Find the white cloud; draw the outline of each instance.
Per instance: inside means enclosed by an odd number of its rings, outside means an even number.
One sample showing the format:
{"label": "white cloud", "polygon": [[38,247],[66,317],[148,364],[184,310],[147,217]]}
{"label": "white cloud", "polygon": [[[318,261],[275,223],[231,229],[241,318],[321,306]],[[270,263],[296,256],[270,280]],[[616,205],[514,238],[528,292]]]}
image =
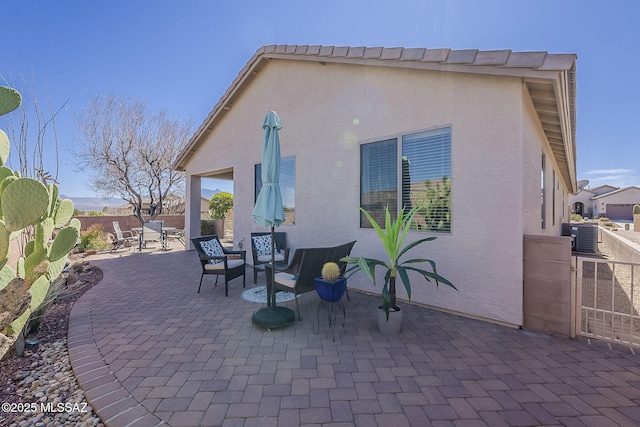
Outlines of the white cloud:
{"label": "white cloud", "polygon": [[[618,168],[620,169],[609,169],[593,170],[585,172],[585,175],[593,175],[612,174],[629,174],[633,172],[633,170],[631,169],[624,169]],[[596,178],[599,180],[602,178]],[[619,178],[621,177],[617,177],[615,178]]]}

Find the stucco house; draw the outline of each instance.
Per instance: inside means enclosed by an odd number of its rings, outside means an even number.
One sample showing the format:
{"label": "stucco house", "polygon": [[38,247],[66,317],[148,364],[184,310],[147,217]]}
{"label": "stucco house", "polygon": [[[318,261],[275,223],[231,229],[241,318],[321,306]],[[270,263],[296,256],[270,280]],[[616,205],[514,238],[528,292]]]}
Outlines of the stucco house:
{"label": "stucco house", "polygon": [[[449,311],[513,326],[523,325],[523,236],[561,236],[561,224],[569,220],[569,195],[577,191],[575,167],[576,155],[575,129],[576,55],[528,52],[403,48],[278,45],[262,47],[252,56],[190,140],[174,166],[187,174],[186,230],[191,237],[199,234],[201,178],[233,179],[234,197],[234,242],[249,241],[250,232],[265,230],[252,223],[251,215],[259,185],[262,124],[267,111],[276,110],[283,124],[280,134],[282,163],[281,186],[288,220],[278,230],[286,232],[291,247],[329,246],[357,239],[352,255],[385,257],[376,234],[358,210],[361,206],[379,216],[386,205],[396,212],[402,205],[422,206],[418,229],[409,233],[410,241],[432,235],[438,238],[411,253],[435,259],[440,273],[455,283],[459,291],[427,285],[413,287],[412,301]],[[349,287],[380,293],[361,274],[350,277]]]}
{"label": "stucco house", "polygon": [[572,213],[577,213],[584,217],[596,218],[601,217],[605,217],[614,220],[618,220],[629,221],[633,220],[633,206],[640,203],[640,187],[633,186],[622,188],[616,187],[609,185],[604,185],[593,188],[581,188],[578,193],[570,197],[570,204]]}

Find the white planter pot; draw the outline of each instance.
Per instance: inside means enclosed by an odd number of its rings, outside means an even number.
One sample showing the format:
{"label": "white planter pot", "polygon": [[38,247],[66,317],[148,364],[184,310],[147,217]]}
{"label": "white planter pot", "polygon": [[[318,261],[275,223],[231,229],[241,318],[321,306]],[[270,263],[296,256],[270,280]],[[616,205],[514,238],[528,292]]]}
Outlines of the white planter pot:
{"label": "white planter pot", "polygon": [[387,319],[385,311],[382,305],[379,305],[377,311],[377,317],[379,329],[382,334],[387,335],[398,335],[400,331],[401,327],[402,315],[402,310],[398,306],[398,310],[390,310],[388,320]]}

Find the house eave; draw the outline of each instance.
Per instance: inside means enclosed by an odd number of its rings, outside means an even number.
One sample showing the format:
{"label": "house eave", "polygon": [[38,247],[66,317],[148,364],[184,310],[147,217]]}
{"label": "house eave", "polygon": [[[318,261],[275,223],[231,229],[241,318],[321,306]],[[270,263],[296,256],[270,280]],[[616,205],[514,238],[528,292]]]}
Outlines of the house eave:
{"label": "house eave", "polygon": [[513,52],[509,50],[481,51],[476,49],[458,50],[444,49],[361,47],[306,45],[272,45],[260,47],[243,68],[194,134],[173,165],[176,170],[184,171],[189,160],[218,121],[233,108],[233,101],[265,65],[274,60],[297,60],[330,63],[404,68],[442,72],[467,73],[516,77],[522,78],[526,85],[565,186],[572,195],[577,190],[576,167],[575,118],[575,62],[577,58],[575,54],[550,54],[546,52]]}

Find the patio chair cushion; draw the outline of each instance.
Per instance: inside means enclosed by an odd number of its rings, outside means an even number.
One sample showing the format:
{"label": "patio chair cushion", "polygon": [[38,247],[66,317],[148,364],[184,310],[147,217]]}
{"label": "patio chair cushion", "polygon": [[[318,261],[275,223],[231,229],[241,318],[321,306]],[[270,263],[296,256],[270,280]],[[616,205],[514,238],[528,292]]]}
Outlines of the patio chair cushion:
{"label": "patio chair cushion", "polygon": [[271,250],[272,240],[271,235],[265,235],[253,236],[253,241],[258,257],[262,256],[271,255]]}
{"label": "patio chair cushion", "polygon": [[[224,256],[225,254],[222,247],[217,239],[212,239],[207,241],[200,241],[200,245],[203,251],[208,256]],[[215,260],[209,260],[209,264],[217,264],[223,262],[217,259]]]}
{"label": "patio chair cushion", "polygon": [[[218,263],[213,264],[209,263],[204,266],[205,270],[210,271],[220,270],[224,270],[224,265],[222,262],[218,261]],[[242,265],[245,262],[241,259],[228,259],[227,262],[228,268],[231,269]]]}
{"label": "patio chair cushion", "polygon": [[[271,253],[264,255],[259,255],[257,258],[258,261],[263,262],[270,262],[271,260]],[[283,261],[284,261],[285,258],[283,254],[279,252],[277,252],[274,257],[276,262]]]}
{"label": "patio chair cushion", "polygon": [[276,283],[279,285],[292,289],[294,289],[296,284],[297,276],[293,275],[289,273],[277,273],[275,276]]}

